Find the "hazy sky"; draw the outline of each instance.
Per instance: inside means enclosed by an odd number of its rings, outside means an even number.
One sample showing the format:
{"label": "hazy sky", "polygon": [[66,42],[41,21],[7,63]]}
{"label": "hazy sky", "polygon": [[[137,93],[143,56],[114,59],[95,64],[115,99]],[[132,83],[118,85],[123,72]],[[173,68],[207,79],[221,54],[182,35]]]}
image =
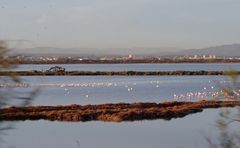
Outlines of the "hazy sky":
{"label": "hazy sky", "polygon": [[236,43],[240,43],[240,0],[0,0],[0,39],[15,40],[19,39],[30,40],[37,46],[72,47],[90,47],[105,48],[116,47],[120,48],[143,47],[166,47],[189,48],[200,48],[209,46]]}

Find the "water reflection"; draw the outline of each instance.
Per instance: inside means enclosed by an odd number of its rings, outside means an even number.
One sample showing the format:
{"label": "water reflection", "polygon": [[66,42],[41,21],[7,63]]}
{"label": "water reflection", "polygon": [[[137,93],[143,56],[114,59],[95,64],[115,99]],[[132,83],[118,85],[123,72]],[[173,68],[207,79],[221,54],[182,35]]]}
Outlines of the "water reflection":
{"label": "water reflection", "polygon": [[167,147],[176,148],[182,147],[187,148],[198,148],[207,147],[207,143],[203,136],[211,136],[216,140],[218,133],[215,124],[220,109],[206,109],[204,112],[190,115],[180,119],[174,119],[169,121],[159,120],[116,123],[102,122],[80,122],[72,123],[43,121],[45,120],[37,121],[16,122],[16,129],[9,131],[7,136],[3,137],[6,142],[4,146],[14,146],[19,148],[34,147],[36,148],[49,147],[67,148],[65,147],[77,148],[81,147],[86,148],[94,148],[98,147],[113,148],[120,148],[124,147],[129,148],[163,148]]}

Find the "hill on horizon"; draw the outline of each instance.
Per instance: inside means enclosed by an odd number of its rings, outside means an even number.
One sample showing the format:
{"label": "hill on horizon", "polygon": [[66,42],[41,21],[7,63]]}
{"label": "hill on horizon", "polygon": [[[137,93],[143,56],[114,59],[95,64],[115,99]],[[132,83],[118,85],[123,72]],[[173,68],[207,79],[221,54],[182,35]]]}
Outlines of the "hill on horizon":
{"label": "hill on horizon", "polygon": [[177,55],[208,55],[225,56],[240,56],[240,44],[231,44],[229,45],[224,45],[211,47],[200,49],[193,49],[185,50],[178,52],[177,51]]}
{"label": "hill on horizon", "polygon": [[103,49],[97,48],[68,48],[46,47],[38,47],[22,49],[18,50],[19,49],[15,49],[10,53],[14,54],[39,56],[43,55],[44,56],[48,55],[59,56],[105,56],[124,55],[133,54],[138,55],[159,56],[163,56],[168,55],[172,56],[177,55],[206,55],[227,56],[240,56],[240,44],[230,44],[228,45],[224,45],[205,48],[199,49],[191,49],[183,50],[175,48],[166,47],[152,48],[107,48]]}

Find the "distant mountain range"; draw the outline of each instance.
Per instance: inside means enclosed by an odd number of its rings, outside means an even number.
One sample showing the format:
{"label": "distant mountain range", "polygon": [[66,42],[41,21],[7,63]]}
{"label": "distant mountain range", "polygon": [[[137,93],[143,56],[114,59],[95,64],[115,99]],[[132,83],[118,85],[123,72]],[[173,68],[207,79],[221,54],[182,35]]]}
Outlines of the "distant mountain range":
{"label": "distant mountain range", "polygon": [[193,49],[183,50],[175,48],[130,48],[132,49],[126,48],[108,48],[104,49],[96,48],[67,48],[45,47],[38,47],[23,49],[20,50],[14,49],[12,53],[16,54],[31,55],[35,55],[39,56],[42,55],[69,56],[93,56],[114,55],[125,55],[129,54],[142,55],[149,55],[162,56],[167,55],[171,56],[178,55],[206,55],[227,56],[240,56],[240,44],[232,44],[230,45],[224,45],[199,49]]}
{"label": "distant mountain range", "polygon": [[192,49],[180,51],[175,53],[177,55],[208,55],[225,56],[240,56],[240,44],[233,44],[229,45],[226,45],[211,47],[200,49]]}
{"label": "distant mountain range", "polygon": [[167,52],[170,51],[177,51],[180,49],[174,48],[165,47],[157,48],[141,48],[143,47],[137,48],[138,47],[132,48],[67,48],[47,47],[32,47],[34,48],[14,49],[10,50],[12,51],[11,54],[24,55],[31,55],[44,56],[48,55],[53,56],[51,55],[58,56],[112,56],[133,54],[136,55],[166,55],[173,52]]}

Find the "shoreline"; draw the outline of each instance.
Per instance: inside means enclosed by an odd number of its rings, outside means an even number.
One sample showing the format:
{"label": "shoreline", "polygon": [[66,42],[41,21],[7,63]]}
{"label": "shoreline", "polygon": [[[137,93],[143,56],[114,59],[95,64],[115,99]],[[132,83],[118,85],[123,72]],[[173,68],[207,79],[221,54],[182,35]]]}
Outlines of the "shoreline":
{"label": "shoreline", "polygon": [[0,121],[14,121],[37,120],[62,121],[76,122],[83,121],[81,122],[92,121],[118,122],[128,121],[151,120],[162,119],[166,120],[170,120],[174,118],[182,118],[188,115],[196,113],[201,112],[205,109],[211,108],[232,107],[240,106],[240,101],[203,101],[205,100],[197,102],[175,102],[153,103],[123,103],[111,104],[89,105],[84,105],[84,106],[73,104],[74,105],[58,106],[38,106],[18,107],[14,107],[4,108],[0,109]]}
{"label": "shoreline", "polygon": [[172,76],[192,76],[197,75],[195,76],[202,75],[228,75],[233,73],[239,75],[240,73],[240,71],[203,71],[205,70],[197,71],[61,71],[57,72],[41,71],[34,70],[32,71],[2,71],[0,72],[0,76]]}
{"label": "shoreline", "polygon": [[19,63],[18,61],[18,65],[57,65],[55,64],[64,65],[78,65],[85,64],[89,65],[94,64],[101,64],[106,65],[111,64],[115,65],[122,64],[120,65],[125,64],[133,64],[131,65],[138,64],[161,64],[159,65],[166,64],[207,64],[205,65],[210,64],[240,64],[240,61],[236,61],[238,62],[134,62],[136,63],[132,62],[128,62],[120,63],[114,62],[116,63],[112,62],[99,62],[87,63],[89,62],[83,63],[84,62],[80,63],[70,63],[72,62],[68,63],[64,62],[50,63],[43,63],[45,62],[41,63]]}

